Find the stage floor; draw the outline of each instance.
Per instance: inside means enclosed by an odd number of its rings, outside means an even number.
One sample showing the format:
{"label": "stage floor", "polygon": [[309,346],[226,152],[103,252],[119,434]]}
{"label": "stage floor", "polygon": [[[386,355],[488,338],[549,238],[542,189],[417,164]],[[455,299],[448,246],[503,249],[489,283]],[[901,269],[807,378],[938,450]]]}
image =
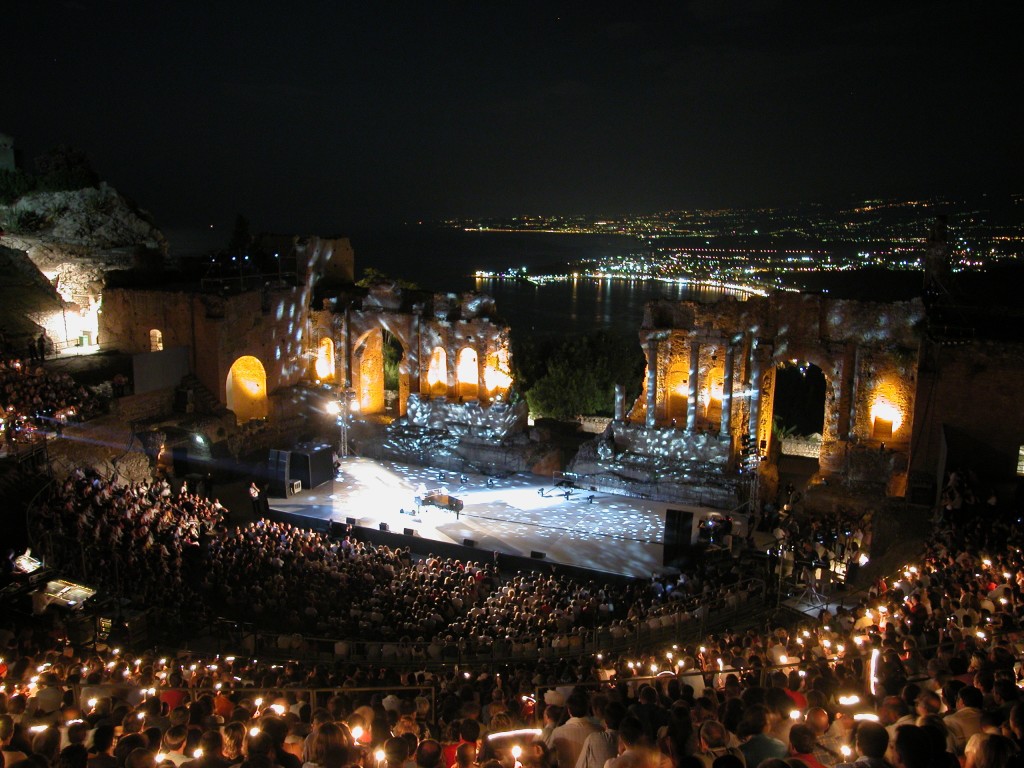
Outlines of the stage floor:
{"label": "stage floor", "polygon": [[[529,557],[533,551],[544,552],[548,561],[632,576],[647,577],[662,570],[666,507],[702,511],[682,505],[573,489],[556,488],[548,479],[524,474],[489,479],[481,475],[462,475],[430,468],[353,457],[344,460],[337,479],[288,498],[269,498],[272,509],[315,519],[343,523],[351,516],[360,527],[378,528],[383,521],[396,534],[410,528],[421,538],[460,544],[471,538],[481,550]],[[460,514],[430,506],[417,507],[415,498],[424,492],[442,487],[465,504]]]}

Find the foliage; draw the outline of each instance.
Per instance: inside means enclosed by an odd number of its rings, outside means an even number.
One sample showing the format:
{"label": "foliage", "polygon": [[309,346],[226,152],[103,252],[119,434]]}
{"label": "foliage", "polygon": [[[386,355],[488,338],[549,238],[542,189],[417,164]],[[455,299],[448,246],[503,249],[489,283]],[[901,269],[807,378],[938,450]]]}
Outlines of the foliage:
{"label": "foliage", "polygon": [[393,334],[385,329],[383,333],[383,352],[384,386],[385,390],[397,391],[399,387],[399,365],[402,355],[402,347]]}
{"label": "foliage", "polygon": [[607,331],[599,331],[588,336],[560,341],[538,342],[532,338],[514,340],[513,357],[515,361],[517,386],[523,390],[531,411],[537,416],[566,420],[585,415],[614,415],[614,392],[616,383],[625,384],[628,401],[639,393],[644,367],[644,357],[636,339]]}
{"label": "foliage", "polygon": [[34,190],[35,186],[35,180],[23,171],[19,170],[0,170],[0,204],[6,205],[14,202],[25,194]]}
{"label": "foliage", "polygon": [[772,422],[772,430],[773,438],[780,440],[796,436],[797,427],[794,425],[788,426],[784,424],[779,415],[774,415]]}
{"label": "foliage", "polygon": [[100,178],[93,168],[90,161],[84,152],[68,145],[60,145],[35,159],[37,173],[36,186],[38,190],[47,192],[73,190],[96,186]]}
{"label": "foliage", "polygon": [[369,288],[375,285],[393,283],[403,289],[410,290],[418,290],[419,286],[416,283],[399,278],[394,279],[390,277],[383,272],[373,267],[365,267],[362,271],[362,278],[355,283],[358,287]]}

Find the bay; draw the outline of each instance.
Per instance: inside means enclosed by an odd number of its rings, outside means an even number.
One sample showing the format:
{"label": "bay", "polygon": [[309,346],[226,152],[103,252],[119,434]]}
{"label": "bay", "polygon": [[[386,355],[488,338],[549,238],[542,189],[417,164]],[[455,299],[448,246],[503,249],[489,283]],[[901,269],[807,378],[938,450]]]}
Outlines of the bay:
{"label": "bay", "polygon": [[730,293],[726,291],[655,280],[573,279],[537,285],[524,280],[480,278],[473,276],[477,270],[499,272],[525,266],[530,274],[564,271],[568,265],[579,260],[644,251],[643,244],[634,237],[606,235],[468,231],[427,227],[407,227],[399,229],[352,234],[352,241],[356,256],[357,273],[369,265],[392,277],[408,280],[423,288],[443,292],[477,291],[494,296],[500,316],[508,322],[514,333],[548,337],[573,337],[604,329],[630,334],[639,331],[646,303],[655,299],[712,301]]}

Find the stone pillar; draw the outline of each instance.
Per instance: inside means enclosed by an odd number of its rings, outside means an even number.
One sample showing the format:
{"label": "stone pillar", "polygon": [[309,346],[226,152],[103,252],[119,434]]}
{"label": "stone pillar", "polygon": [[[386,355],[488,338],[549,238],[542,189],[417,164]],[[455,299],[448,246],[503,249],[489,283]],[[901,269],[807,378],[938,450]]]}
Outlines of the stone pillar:
{"label": "stone pillar", "polygon": [[[858,389],[860,374],[860,344],[855,347],[854,351],[851,375],[842,377],[844,380],[849,378],[849,402],[848,423],[846,439],[852,441],[856,440],[856,425]],[[823,437],[825,432],[825,428],[823,428]]]}
{"label": "stone pillar", "polygon": [[487,390],[485,373],[487,360],[486,346],[485,344],[483,356],[477,349],[477,366],[478,378],[477,401],[483,403],[489,401],[489,394]]}
{"label": "stone pillar", "polygon": [[734,354],[734,349],[732,345],[727,343],[724,362],[723,395],[722,393],[720,424],[720,434],[726,436],[730,434],[731,430],[731,417],[732,401]]}
{"label": "stone pillar", "polygon": [[648,339],[648,370],[646,400],[646,414],[645,425],[649,428],[656,427],[656,407],[657,385],[658,355],[658,339],[655,335]]}
{"label": "stone pillar", "polygon": [[751,359],[750,406],[748,429],[748,433],[753,441],[757,440],[760,415],[761,363],[757,349],[757,339],[752,341],[751,352]]}
{"label": "stone pillar", "polygon": [[615,384],[614,391],[615,395],[614,406],[614,419],[616,422],[620,422],[624,421],[625,405],[625,392],[624,385],[620,384]]}
{"label": "stone pillar", "polygon": [[346,308],[344,315],[344,331],[343,344],[344,368],[343,385],[345,389],[351,389],[352,385],[352,355],[351,332],[351,316],[349,308]]}
{"label": "stone pillar", "polygon": [[688,375],[687,398],[686,431],[691,432],[695,429],[697,409],[699,405],[699,380],[699,361],[700,345],[697,339],[691,336],[690,341],[690,354]]}

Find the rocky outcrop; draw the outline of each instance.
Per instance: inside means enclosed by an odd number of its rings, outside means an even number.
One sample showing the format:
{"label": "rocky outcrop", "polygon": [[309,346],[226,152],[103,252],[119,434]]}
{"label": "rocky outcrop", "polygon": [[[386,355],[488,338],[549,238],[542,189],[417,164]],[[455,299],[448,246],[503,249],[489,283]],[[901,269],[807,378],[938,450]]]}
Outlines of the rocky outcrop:
{"label": "rocky outcrop", "polygon": [[70,191],[32,193],[25,195],[9,206],[0,206],[0,220],[9,233],[25,235],[63,246],[78,246],[98,250],[145,248],[165,252],[168,243],[146,213],[134,207],[111,187],[104,183],[96,187]]}
{"label": "rocky outcrop", "polygon": [[0,226],[5,231],[0,244],[11,252],[19,252],[39,272],[39,279],[47,282],[59,295],[69,309],[87,311],[98,305],[106,274],[111,271],[132,268],[141,253],[156,254],[159,261],[166,256],[167,242],[145,212],[138,210],[107,184],[98,187],[69,191],[32,193],[7,206],[0,206]]}

